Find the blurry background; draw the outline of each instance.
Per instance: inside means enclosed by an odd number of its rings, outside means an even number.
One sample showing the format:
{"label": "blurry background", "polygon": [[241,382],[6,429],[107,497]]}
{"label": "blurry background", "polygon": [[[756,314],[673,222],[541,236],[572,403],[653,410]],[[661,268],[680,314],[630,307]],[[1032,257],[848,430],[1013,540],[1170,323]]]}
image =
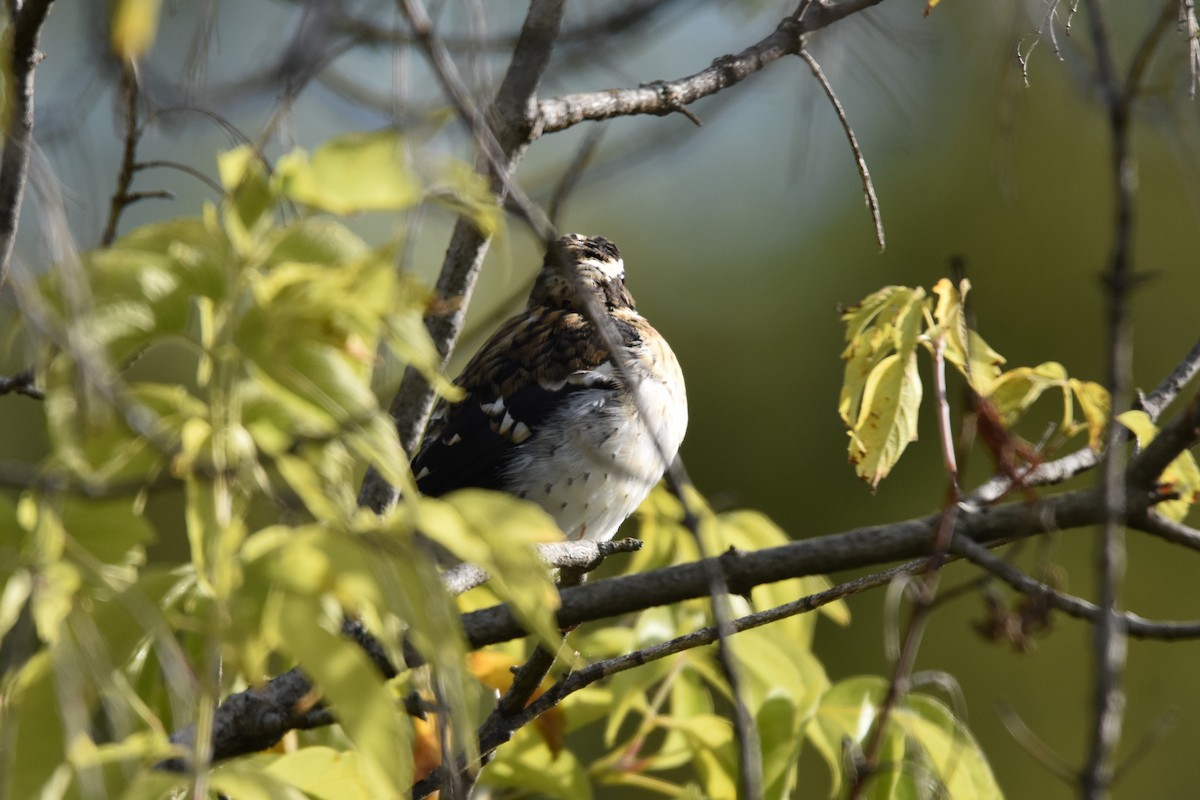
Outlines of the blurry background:
{"label": "blurry background", "polygon": [[[619,243],[640,308],[672,342],[687,376],[692,417],[683,455],[694,480],[717,507],[759,507],[797,538],[930,513],[942,502],[944,485],[932,423],[875,495],[854,477],[836,410],[843,338],[837,309],[888,283],[932,286],[955,256],[965,257],[979,329],[1012,366],[1060,360],[1075,378],[1105,380],[1102,285],[1112,234],[1108,131],[1093,90],[1085,20],[1067,37],[1057,21],[1061,59],[1047,36],[1035,46],[1025,82],[1017,56],[1032,48],[1047,5],[946,0],[924,19],[922,0],[890,0],[822,32],[811,45],[853,123],[879,193],[888,246],[879,254],[847,143],[825,98],[802,60],[785,59],[737,87],[691,107],[705,125],[699,129],[681,115],[608,121],[594,161],[563,209],[561,229],[608,236]],[[461,132],[435,107],[435,86],[416,53],[388,45],[347,47],[281,112],[282,86],[313,66],[308,56],[327,43],[331,20],[304,4],[261,0],[251,3],[169,3],[142,78],[148,98],[161,109],[140,147],[141,158],[178,160],[212,176],[215,154],[240,138],[195,109],[215,110],[253,140],[277,113],[268,155],[394,121],[463,155]],[[94,247],[103,227],[121,153],[114,64],[106,63],[105,4],[60,4],[54,9],[41,46],[48,57],[38,70],[37,192],[26,206],[17,253],[23,269],[40,271],[69,246]],[[981,639],[971,625],[984,617],[978,594],[968,592],[936,613],[917,668],[948,671],[963,687],[969,719],[1009,798],[1071,794],[1003,729],[996,707],[1009,706],[1070,765],[1082,763],[1091,687],[1090,628],[1062,618],[1029,654]],[[1136,381],[1150,389],[1197,340],[1200,128],[1196,103],[1185,99],[1186,65],[1181,37],[1173,30],[1165,37],[1135,134],[1141,171],[1135,268],[1152,275],[1136,295]],[[792,9],[791,2],[729,0],[703,4],[668,2],[617,37],[580,37],[563,45],[542,91],[547,96],[682,77],[761,39]],[[1200,734],[1200,690],[1195,685],[1197,644],[1130,643],[1125,754],[1173,714],[1169,735],[1128,767],[1117,797],[1179,797],[1200,795],[1200,773],[1191,757]],[[1126,606],[1152,618],[1200,618],[1193,560],[1136,533],[1130,537]],[[494,249],[477,293],[461,360],[524,295],[542,255],[516,223]],[[823,622],[816,647],[832,678],[885,671],[883,592],[852,598],[854,624],[845,631]],[[170,189],[175,200],[147,200],[127,211],[121,228],[196,211],[213,190],[179,171],[141,172],[135,190]],[[596,125],[589,123],[534,143],[518,177],[545,203],[570,159]],[[44,444],[38,404],[10,397],[0,422],[3,458],[35,461]],[[1040,552],[1064,570],[1067,590],[1090,596],[1093,532],[1070,531],[1051,538]],[[442,32],[507,34],[518,27],[523,4],[487,2],[481,19],[448,2],[438,19]],[[441,263],[450,219],[432,212],[410,231],[410,267],[431,281]],[[1122,65],[1157,10],[1109,3]],[[502,75],[504,48],[460,65],[479,80]],[[347,4],[364,18],[400,28],[393,3]],[[397,235],[397,221],[376,215],[355,222],[373,242]],[[577,27],[621,4],[572,3],[565,28]],[[163,529],[156,557],[184,558],[184,536]],[[17,372],[28,356],[19,342],[0,355],[0,374]],[[968,581],[976,572],[962,565],[948,568],[943,588]],[[991,468],[979,451],[970,464],[975,483]],[[823,796],[824,769],[813,759],[814,796]],[[54,209],[60,199],[75,240],[69,241]],[[138,369],[172,369],[167,358]],[[10,294],[0,304],[5,316],[14,312]],[[173,498],[155,496],[149,513]]]}

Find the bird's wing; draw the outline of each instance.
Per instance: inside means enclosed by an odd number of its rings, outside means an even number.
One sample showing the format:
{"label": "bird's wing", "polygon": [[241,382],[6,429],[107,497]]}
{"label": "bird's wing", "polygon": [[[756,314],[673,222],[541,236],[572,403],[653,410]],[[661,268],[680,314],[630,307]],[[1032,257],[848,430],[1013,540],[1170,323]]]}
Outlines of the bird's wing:
{"label": "bird's wing", "polygon": [[[576,312],[533,308],[505,323],[470,361],[456,382],[466,391],[466,397],[458,403],[439,403],[425,439],[412,465],[421,493],[436,497],[458,488],[470,487],[503,489],[505,467],[514,449],[540,434],[543,425],[569,394],[586,389],[619,389],[619,382],[608,354],[586,319]],[[624,344],[632,345],[639,334],[632,327],[619,326]]]}

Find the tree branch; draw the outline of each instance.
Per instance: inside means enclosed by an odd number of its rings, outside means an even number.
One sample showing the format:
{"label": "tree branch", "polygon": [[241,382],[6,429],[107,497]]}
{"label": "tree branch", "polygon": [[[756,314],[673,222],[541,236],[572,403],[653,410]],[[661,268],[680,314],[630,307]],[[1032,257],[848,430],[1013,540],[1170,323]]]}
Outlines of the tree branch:
{"label": "tree branch", "polygon": [[41,31],[54,0],[27,0],[12,12],[11,51],[11,85],[14,90],[9,111],[10,117],[0,161],[0,290],[6,282],[13,252],[33,144],[32,134],[35,120],[34,109],[34,72],[43,55],[37,50]]}
{"label": "tree branch", "polygon": [[800,54],[804,36],[883,1],[881,0],[850,0],[837,3],[815,2],[802,5],[803,11],[781,20],[775,32],[738,54],[719,57],[708,68],[689,76],[670,81],[657,81],[634,88],[572,94],[542,101],[539,105],[535,136],[563,130],[586,120],[603,120],[621,116],[648,115],[664,116],[679,112],[699,99],[715,94],[740,82],[785,56]]}
{"label": "tree branch", "polygon": [[[957,537],[952,544],[952,551],[976,564],[1002,580],[1018,591],[1032,598],[1046,602],[1071,616],[1098,624],[1104,613],[1102,608],[1081,598],[1063,593],[1027,575],[1010,563],[996,556],[980,545],[967,539]],[[1200,638],[1200,621],[1163,621],[1149,620],[1131,612],[1123,611],[1119,615],[1123,632],[1128,635],[1139,638],[1167,641]]]}

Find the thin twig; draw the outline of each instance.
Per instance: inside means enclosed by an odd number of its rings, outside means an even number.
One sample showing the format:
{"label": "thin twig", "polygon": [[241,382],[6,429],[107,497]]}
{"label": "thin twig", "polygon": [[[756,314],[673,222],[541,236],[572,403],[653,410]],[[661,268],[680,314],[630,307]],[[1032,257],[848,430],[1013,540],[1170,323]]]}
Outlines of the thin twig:
{"label": "thin twig", "polygon": [[54,0],[26,0],[23,4],[11,10],[10,51],[11,55],[9,84],[13,91],[8,110],[9,120],[0,161],[0,290],[7,281],[23,200],[31,152],[34,145],[32,135],[35,121],[34,104],[34,75],[36,66],[43,57],[38,48],[41,31]]}
{"label": "thin twig", "polygon": [[219,183],[198,169],[184,163],[160,159],[151,160],[138,162],[135,166],[136,171],[158,168],[172,169],[189,175],[204,183],[216,193],[223,194],[224,190]]}
{"label": "thin twig", "polygon": [[136,200],[130,195],[130,189],[137,167],[136,151],[141,133],[138,118],[139,88],[136,75],[132,65],[127,65],[122,73],[120,89],[123,95],[124,107],[124,125],[123,152],[115,190],[111,198],[108,218],[100,240],[100,245],[106,247],[112,244],[115,239],[120,217],[124,210]]}
{"label": "thin twig", "polygon": [[868,167],[852,127],[849,122],[843,107],[834,90],[819,64],[807,49],[802,48],[798,54],[807,64],[822,88],[835,111],[852,151],[863,188],[864,198],[871,215],[877,241],[880,251],[885,250],[885,235],[878,200]]}
{"label": "thin twig", "polygon": [[[1107,432],[1103,471],[1100,483],[1105,516],[1098,549],[1098,596],[1102,614],[1094,629],[1095,681],[1093,691],[1093,716],[1088,753],[1081,777],[1083,797],[1097,800],[1110,796],[1116,748],[1119,744],[1125,705],[1122,677],[1126,660],[1127,642],[1119,611],[1120,593],[1126,566],[1124,515],[1126,503],[1125,458],[1117,425],[1112,424]],[[1132,320],[1129,301],[1135,277],[1131,266],[1136,168],[1131,151],[1130,112],[1137,87],[1120,85],[1105,13],[1100,0],[1085,0],[1101,93],[1107,109],[1112,146],[1112,167],[1116,205],[1113,252],[1105,278],[1108,310],[1108,386],[1114,419],[1128,407],[1132,367]],[[1129,71],[1132,78],[1139,74],[1136,66]],[[1146,39],[1157,39],[1154,28]]]}
{"label": "thin twig", "polygon": [[36,378],[32,369],[27,369],[10,376],[0,376],[0,396],[7,394],[17,394],[40,400],[44,398],[44,392],[36,386]]}
{"label": "thin twig", "polygon": [[1068,762],[1035,734],[1011,707],[1001,703],[997,708],[997,712],[1003,725],[1012,737],[1032,756],[1052,774],[1069,785],[1075,785],[1078,775]]}
{"label": "thin twig", "polygon": [[[952,551],[976,564],[1020,592],[1034,599],[1045,602],[1071,616],[1097,624],[1103,619],[1103,610],[1095,604],[1081,598],[1064,593],[1027,575],[1011,563],[995,555],[977,543],[957,536],[952,545]],[[1176,641],[1200,638],[1200,621],[1172,621],[1150,620],[1131,612],[1123,611],[1118,614],[1123,631],[1128,635],[1137,638],[1162,641]]]}

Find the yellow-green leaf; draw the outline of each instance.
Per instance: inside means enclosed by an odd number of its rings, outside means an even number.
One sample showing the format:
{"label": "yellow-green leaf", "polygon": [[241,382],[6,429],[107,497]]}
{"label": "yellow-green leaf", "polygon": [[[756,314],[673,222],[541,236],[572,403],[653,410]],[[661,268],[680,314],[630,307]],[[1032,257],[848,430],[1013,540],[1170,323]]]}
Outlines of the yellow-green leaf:
{"label": "yellow-green leaf", "polygon": [[871,373],[864,389],[862,403],[855,425],[850,434],[849,458],[856,467],[856,473],[874,488],[891,470],[909,443],[917,438],[917,419],[922,390],[914,352],[904,356],[894,354],[882,360]]}
{"label": "yellow-green leaf", "polygon": [[329,140],[317,148],[310,158],[303,150],[296,150],[280,159],[276,171],[277,184],[284,195],[296,201],[317,209],[343,215],[372,210],[401,210],[415,205],[421,198],[421,188],[408,166],[400,133],[392,129],[373,132],[346,134]]}
{"label": "yellow-green leaf", "polygon": [[[1056,362],[1046,362],[1035,367],[1023,367],[1015,368],[1004,373],[995,380],[987,397],[992,403],[1006,425],[1011,425],[1047,390],[1053,388],[1065,388],[1068,375],[1062,365]],[[1068,426],[1071,419],[1070,413],[1065,413],[1064,418]]]}
{"label": "yellow-green leaf", "polygon": [[1108,423],[1111,412],[1111,398],[1106,388],[1094,382],[1071,379],[1069,384],[1080,407],[1088,433],[1089,448],[1099,452],[1103,443],[1103,435]]}
{"label": "yellow-green leaf", "polygon": [[111,19],[111,42],[114,53],[122,60],[134,60],[140,57],[149,49],[155,37],[160,12],[161,0],[114,0]]}
{"label": "yellow-green leaf", "polygon": [[[1200,469],[1193,454],[1188,450],[1184,450],[1165,469],[1159,479],[1160,484],[1167,490],[1179,495],[1177,499],[1164,501],[1154,507],[1156,511],[1173,520],[1180,521],[1186,517],[1190,509],[1200,498]],[[1159,430],[1144,411],[1131,410],[1117,416],[1116,421],[1131,431],[1134,435],[1139,447],[1145,447],[1158,435]]]}

